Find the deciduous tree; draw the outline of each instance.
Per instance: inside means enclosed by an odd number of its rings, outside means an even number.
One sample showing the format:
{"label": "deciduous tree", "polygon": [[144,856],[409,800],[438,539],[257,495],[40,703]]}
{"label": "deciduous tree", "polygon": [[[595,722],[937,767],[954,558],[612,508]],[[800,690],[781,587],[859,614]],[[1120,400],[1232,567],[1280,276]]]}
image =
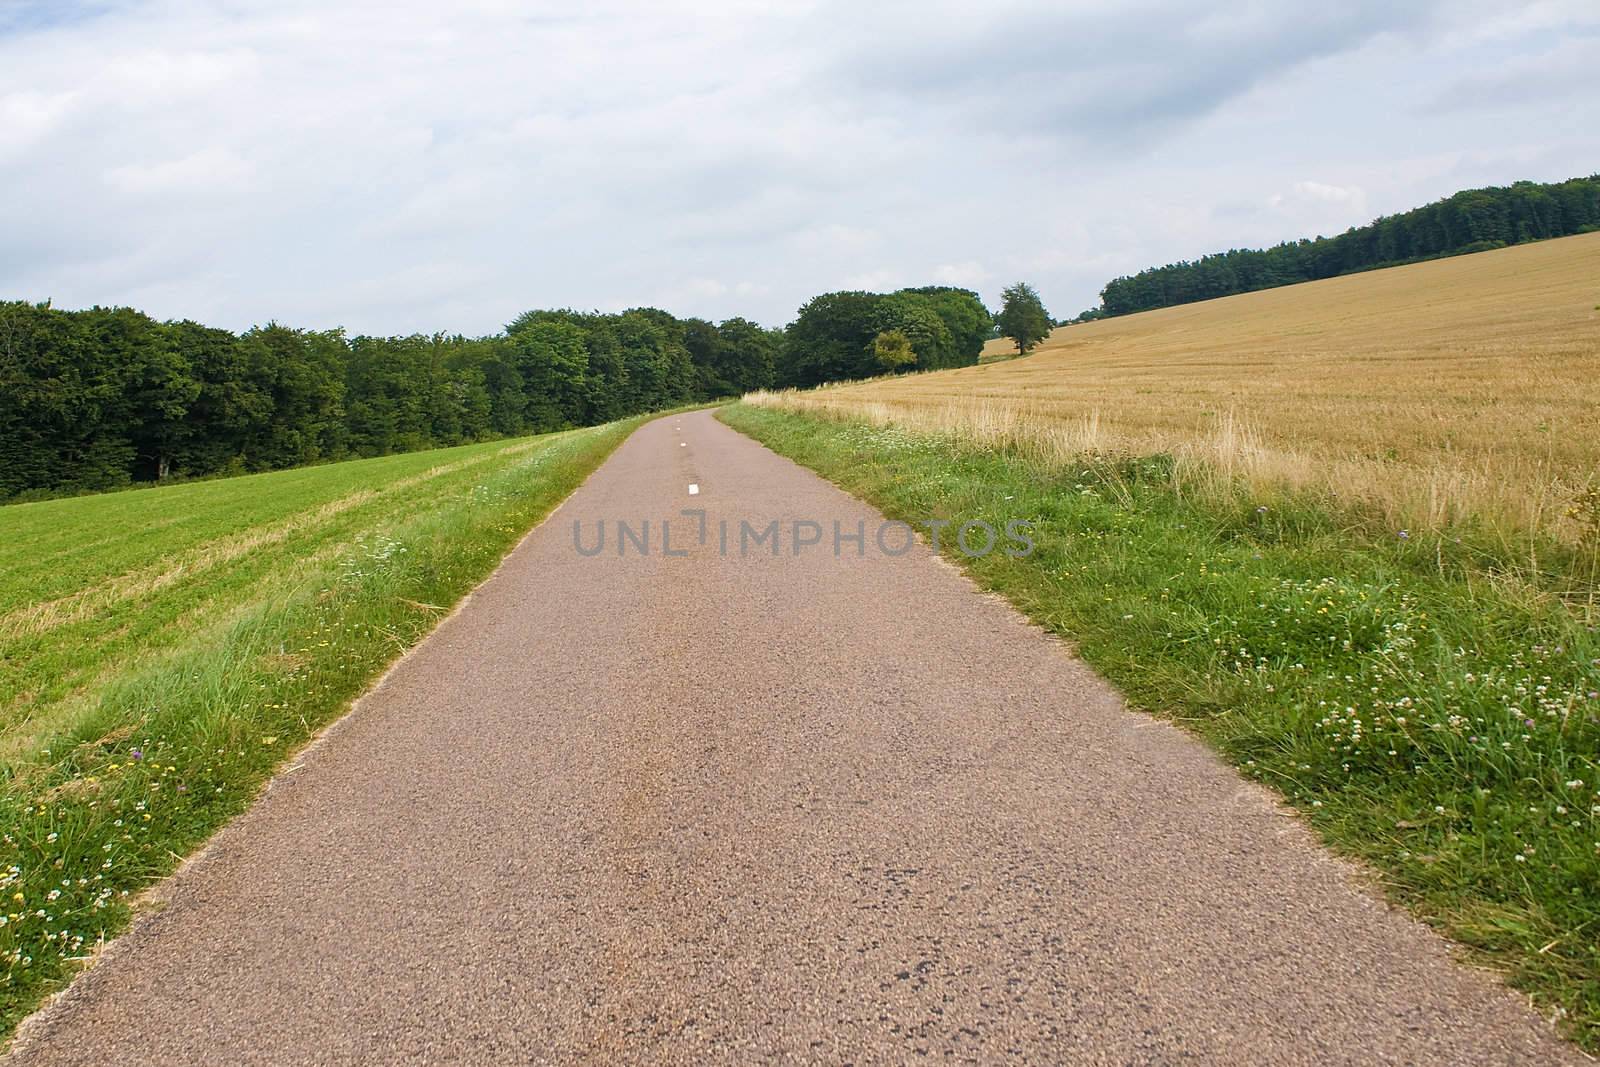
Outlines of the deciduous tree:
{"label": "deciduous tree", "polygon": [[1026,354],[1050,334],[1051,320],[1034,288],[1025,282],[1020,282],[1003,290],[1003,307],[997,319],[1001,334],[1014,342],[1020,354]]}

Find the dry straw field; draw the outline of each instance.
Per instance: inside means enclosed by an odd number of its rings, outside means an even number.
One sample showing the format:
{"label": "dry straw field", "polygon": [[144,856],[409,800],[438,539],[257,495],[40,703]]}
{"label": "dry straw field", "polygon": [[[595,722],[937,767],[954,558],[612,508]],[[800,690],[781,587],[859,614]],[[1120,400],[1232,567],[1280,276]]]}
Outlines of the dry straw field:
{"label": "dry straw field", "polygon": [[[1030,356],[955,370],[751,397],[769,406],[947,432],[985,443],[1011,445],[1050,461],[1090,452],[1173,453],[1190,485],[1245,482],[1258,495],[1292,487],[1376,507],[1397,528],[1435,528],[1468,519],[1519,540],[1533,530],[1570,542],[1594,537],[1600,465],[1600,234],[1590,234],[1226,298],[1059,329]],[[1002,353],[1007,342],[997,340],[985,357]]]}

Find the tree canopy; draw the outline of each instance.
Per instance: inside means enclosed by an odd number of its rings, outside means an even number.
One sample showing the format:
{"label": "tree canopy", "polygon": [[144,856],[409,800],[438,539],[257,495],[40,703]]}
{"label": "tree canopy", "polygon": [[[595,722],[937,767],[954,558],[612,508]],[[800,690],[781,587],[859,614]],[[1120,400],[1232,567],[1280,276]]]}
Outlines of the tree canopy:
{"label": "tree canopy", "polygon": [[773,385],[783,335],[738,318],[721,324],[679,319],[655,308],[617,314],[530,310],[499,335],[477,338],[441,334],[394,337],[346,336],[343,331],[307,331],[273,323],[237,334],[188,321],[160,322],[128,307],[65,311],[43,304],[0,302],[0,500],[115,488],[142,481],[261,470],[551,431]]}
{"label": "tree canopy", "polygon": [[907,370],[975,364],[993,321],[976,293],[933,286],[889,294],[831,293],[810,300],[787,330],[768,329],[741,317],[716,323],[643,307],[615,314],[544,308],[519,315],[499,334],[475,338],[444,334],[378,337],[298,329],[273,322],[238,334],[188,321],[160,322],[132,308],[53,309],[48,303],[0,302],[0,501],[105,489],[168,478],[263,470],[558,430],[779,385],[805,385]]}
{"label": "tree canopy", "polygon": [[878,334],[874,342],[874,353],[876,361],[886,371],[892,373],[909,368],[915,364],[917,359],[911,339],[900,329],[890,329]]}
{"label": "tree canopy", "polygon": [[832,381],[864,378],[886,373],[878,351],[878,337],[886,332],[905,336],[915,359],[896,364],[900,370],[913,364],[920,370],[975,365],[994,322],[978,295],[968,290],[929,286],[884,294],[850,291],[821,294],[805,304],[785,332],[785,358],[776,376],[780,385],[812,386]]}
{"label": "tree canopy", "polygon": [[1020,282],[1003,290],[1003,304],[997,320],[1001,334],[1014,342],[1020,354],[1026,354],[1050,334],[1052,322],[1036,290],[1026,282]]}

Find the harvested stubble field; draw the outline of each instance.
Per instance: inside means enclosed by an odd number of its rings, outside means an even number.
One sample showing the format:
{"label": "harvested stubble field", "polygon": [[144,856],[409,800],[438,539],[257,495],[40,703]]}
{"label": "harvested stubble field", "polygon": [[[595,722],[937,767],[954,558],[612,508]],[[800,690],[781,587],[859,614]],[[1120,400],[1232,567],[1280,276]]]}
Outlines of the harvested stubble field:
{"label": "harvested stubble field", "polygon": [[[1593,494],[1600,469],[1600,234],[1588,234],[1059,328],[1030,356],[950,371],[877,380],[764,399],[788,410],[836,414],[1011,446],[1066,460],[1083,453],[1172,454],[1197,474],[1244,479],[1258,495],[1286,485],[1376,509],[1395,529],[1476,524],[1516,544],[1532,531],[1568,543],[1594,537],[1600,517]],[[985,358],[1003,357],[1009,341],[992,341]]]}

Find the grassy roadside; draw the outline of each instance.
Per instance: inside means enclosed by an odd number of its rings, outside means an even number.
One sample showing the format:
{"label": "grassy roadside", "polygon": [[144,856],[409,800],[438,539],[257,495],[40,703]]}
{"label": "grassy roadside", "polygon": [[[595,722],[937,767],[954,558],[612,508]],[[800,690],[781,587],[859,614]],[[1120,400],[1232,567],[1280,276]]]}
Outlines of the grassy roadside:
{"label": "grassy roadside", "polygon": [[567,433],[177,487],[0,509],[0,925],[0,1032],[5,1034],[130,919],[130,901],[249,804],[277,765],[341,712],[400,654],[427,634],[457,601],[487,575],[517,540],[585,479],[646,416]]}
{"label": "grassy roadside", "polygon": [[1393,898],[1501,970],[1590,1051],[1600,1050],[1600,642],[1592,610],[1500,573],[1494,559],[1447,536],[1380,535],[1295,498],[1199,500],[1178,493],[1167,458],[1088,457],[1069,465],[1045,465],[1005,449],[983,449],[943,436],[741,405],[721,410],[723,420],[902,520],[1033,520],[1038,548],[1029,558],[957,559],[974,578],[1076,645],[1082,657],[1142,707],[1184,723],[1252,776],[1278,789],[1336,849],[1373,864]]}

